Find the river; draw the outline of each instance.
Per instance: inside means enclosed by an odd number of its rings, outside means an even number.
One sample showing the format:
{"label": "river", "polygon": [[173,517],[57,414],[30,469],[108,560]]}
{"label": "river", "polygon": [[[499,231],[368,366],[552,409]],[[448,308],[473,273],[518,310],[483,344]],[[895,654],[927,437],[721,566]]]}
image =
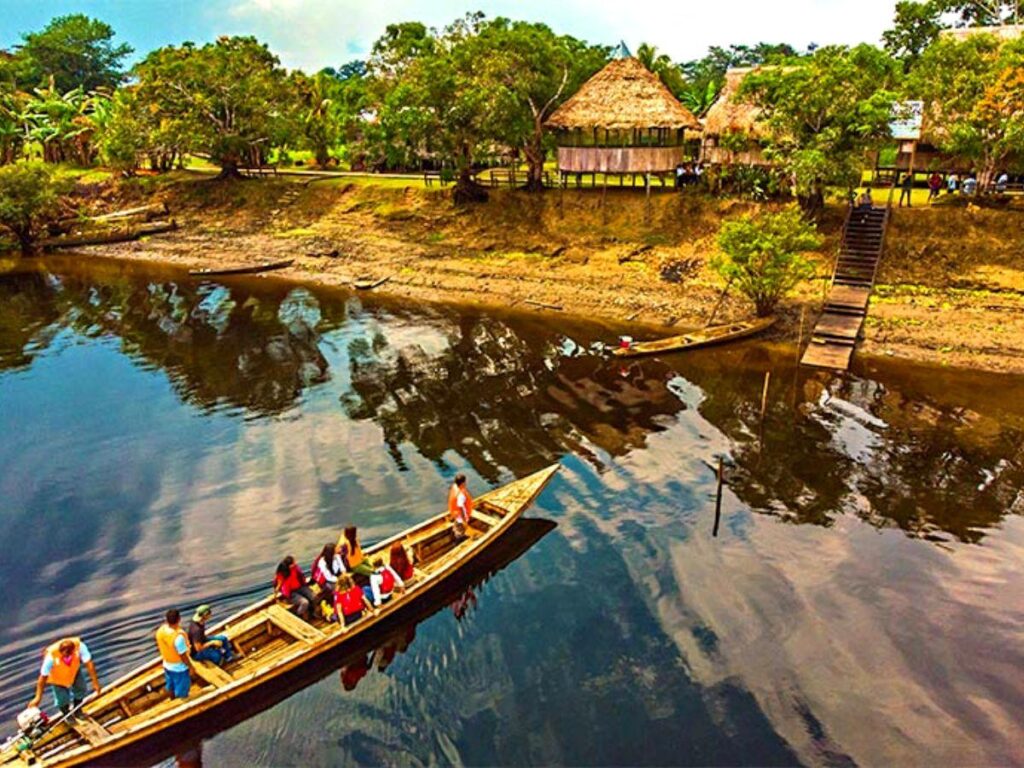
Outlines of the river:
{"label": "river", "polygon": [[[868,360],[844,377],[795,368],[795,350],[753,342],[624,364],[594,352],[615,330],[552,315],[419,306],[265,279],[197,280],[175,270],[98,260],[54,259],[23,264],[0,278],[0,718],[4,734],[31,695],[41,648],[61,634],[76,633],[89,643],[105,681],[153,654],[152,633],[166,607],[213,603],[216,618],[266,593],[275,563],[289,552],[305,563],[349,521],[371,542],[440,511],[451,475],[463,470],[476,493],[557,461],[563,468],[528,515],[552,522],[505,566],[361,659],[349,661],[250,717],[154,761],[215,765],[1007,764],[1024,760],[1024,379]],[[714,536],[718,458],[725,466],[720,527]],[[770,370],[766,410],[761,416],[762,386]]]}

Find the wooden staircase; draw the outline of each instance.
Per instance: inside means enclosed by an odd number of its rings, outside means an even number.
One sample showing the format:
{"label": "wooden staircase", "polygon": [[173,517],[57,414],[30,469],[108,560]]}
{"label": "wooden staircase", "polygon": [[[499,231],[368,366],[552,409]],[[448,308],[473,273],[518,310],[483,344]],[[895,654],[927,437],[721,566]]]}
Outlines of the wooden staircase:
{"label": "wooden staircase", "polygon": [[890,205],[883,207],[851,208],[845,223],[840,251],[837,259],[828,297],[801,361],[803,365],[842,370],[847,370],[863,325],[883,248],[885,235],[891,209]]}

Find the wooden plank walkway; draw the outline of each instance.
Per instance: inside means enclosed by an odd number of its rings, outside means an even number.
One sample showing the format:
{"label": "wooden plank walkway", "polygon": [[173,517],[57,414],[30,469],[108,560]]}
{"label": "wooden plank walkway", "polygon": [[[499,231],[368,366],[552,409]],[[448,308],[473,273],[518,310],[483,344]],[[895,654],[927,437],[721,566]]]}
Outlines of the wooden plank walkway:
{"label": "wooden plank walkway", "polygon": [[891,206],[850,210],[844,230],[840,253],[836,263],[829,294],[801,361],[803,365],[840,370],[847,370],[863,326],[881,255]]}

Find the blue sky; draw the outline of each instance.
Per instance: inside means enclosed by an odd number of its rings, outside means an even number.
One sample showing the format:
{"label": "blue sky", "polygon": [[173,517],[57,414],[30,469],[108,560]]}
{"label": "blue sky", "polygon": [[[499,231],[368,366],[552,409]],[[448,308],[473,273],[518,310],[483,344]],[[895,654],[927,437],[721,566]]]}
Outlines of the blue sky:
{"label": "blue sky", "polygon": [[21,33],[41,28],[53,15],[80,12],[103,19],[114,27],[119,37],[143,53],[159,46],[187,41],[204,42],[225,34],[251,34],[268,43],[286,66],[313,70],[363,56],[389,21],[418,20],[438,27],[470,10],[482,10],[490,16],[500,15],[545,22],[555,29],[596,43],[615,44],[622,38],[632,49],[641,42],[651,42],[678,61],[702,56],[708,46],[735,43],[788,42],[802,48],[808,44],[875,42],[891,21],[895,0],[720,0],[648,0],[630,3],[617,0],[285,0],[0,0],[0,48],[17,44]]}

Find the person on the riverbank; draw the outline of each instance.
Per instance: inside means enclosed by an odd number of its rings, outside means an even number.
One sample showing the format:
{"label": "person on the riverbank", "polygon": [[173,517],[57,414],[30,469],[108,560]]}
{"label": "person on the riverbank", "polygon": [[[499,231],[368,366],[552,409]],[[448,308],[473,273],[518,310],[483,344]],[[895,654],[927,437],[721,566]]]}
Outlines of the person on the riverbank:
{"label": "person on the riverbank", "polygon": [[164,669],[165,687],[171,694],[172,698],[187,698],[191,687],[190,671],[192,666],[187,635],[180,625],[180,612],[176,609],[169,609],[165,615],[165,623],[157,630],[155,638]]}
{"label": "person on the riverbank", "polygon": [[952,195],[957,193],[959,185],[959,176],[955,173],[951,173],[947,178],[946,184],[947,186],[947,194]]}
{"label": "person on the riverbank", "polygon": [[356,526],[347,526],[338,541],[338,546],[344,546],[346,551],[346,562],[348,570],[356,575],[368,576],[374,571],[373,566],[366,560],[360,544]]}
{"label": "person on the riverbank", "polygon": [[939,196],[942,184],[942,176],[937,172],[933,172],[929,178],[928,183],[929,191],[928,202],[930,203]]}
{"label": "person on the riverbank", "polygon": [[206,622],[212,614],[212,608],[207,603],[198,606],[189,624],[187,632],[191,650],[191,656],[192,660],[210,661],[222,667],[232,659],[232,650],[228,638],[224,635],[206,636]]}
{"label": "person on the riverbank", "polygon": [[1006,193],[1009,185],[1009,177],[1006,171],[1002,171],[997,178],[995,185],[995,190],[997,194],[1001,195]]}
{"label": "person on the riverbank", "polygon": [[969,196],[974,196],[977,192],[978,183],[975,176],[973,174],[963,181],[962,187],[964,195]]}
{"label": "person on the riverbank", "polygon": [[274,588],[275,594],[288,601],[294,607],[296,615],[308,621],[311,617],[311,611],[317,602],[317,598],[309,586],[305,576],[290,554],[278,564],[274,581]]}
{"label": "person on the riverbank", "polygon": [[362,618],[364,607],[372,610],[372,603],[362,588],[356,584],[350,574],[344,573],[339,576],[336,585],[335,608],[339,622],[344,626],[348,626]]}
{"label": "person on the riverbank", "polygon": [[98,696],[102,690],[90,651],[84,642],[78,638],[65,638],[49,646],[45,650],[34,697],[28,706],[32,708],[38,706],[42,698],[45,685],[49,684],[54,698],[55,705],[62,713],[66,713],[77,707],[86,698],[87,688],[84,671],[87,670],[94,690]]}
{"label": "person on the riverbank", "polygon": [[473,500],[466,487],[466,476],[459,472],[455,477],[452,485],[449,489],[448,502],[448,511],[449,519],[452,520],[456,536],[461,538],[467,535],[469,524],[473,510]]}
{"label": "person on the riverbank", "polygon": [[396,541],[392,545],[389,551],[389,563],[392,569],[400,576],[403,581],[407,581],[413,578],[414,574],[414,567],[404,547],[400,541]]}
{"label": "person on the riverbank", "polygon": [[906,200],[907,208],[911,207],[911,201],[914,183],[913,174],[907,172],[901,184],[901,190],[898,207],[903,207],[904,200]]}

